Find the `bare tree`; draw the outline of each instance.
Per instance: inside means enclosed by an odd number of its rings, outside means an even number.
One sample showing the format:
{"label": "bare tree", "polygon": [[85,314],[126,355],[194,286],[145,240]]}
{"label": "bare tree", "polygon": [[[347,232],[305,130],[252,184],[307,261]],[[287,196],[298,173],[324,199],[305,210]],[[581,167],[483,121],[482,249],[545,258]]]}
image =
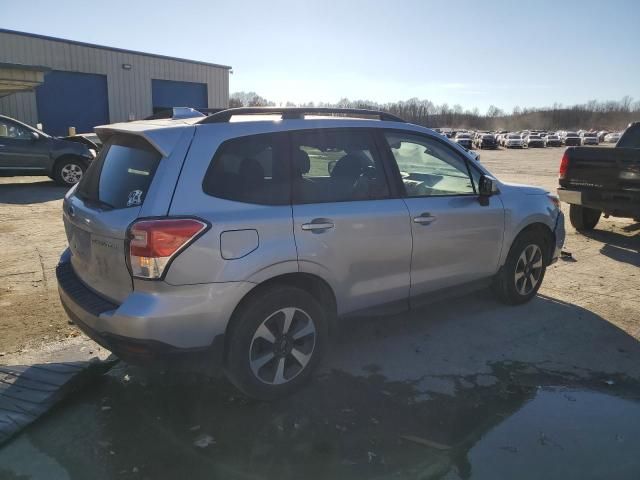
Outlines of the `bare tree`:
{"label": "bare tree", "polygon": [[[640,101],[634,102],[632,97],[626,96],[619,101],[601,101],[591,100],[583,104],[565,106],[555,102],[551,107],[541,108],[523,107],[515,106],[510,114],[506,114],[503,110],[494,105],[490,106],[485,115],[481,115],[477,108],[464,110],[459,103],[451,107],[446,103],[437,105],[427,99],[411,98],[407,100],[382,104],[368,100],[351,100],[345,97],[334,104],[324,102],[317,105],[325,107],[358,108],[381,110],[394,114],[412,123],[433,127],[469,128],[482,130],[503,129],[514,131],[526,129],[547,129],[551,130],[570,129],[599,129],[616,130],[625,128],[631,121],[640,120]],[[229,106],[266,106],[275,104],[254,92],[238,92],[231,95]],[[316,105],[312,102],[297,104],[302,107],[312,107]],[[294,102],[285,102],[286,106],[294,106]]]}

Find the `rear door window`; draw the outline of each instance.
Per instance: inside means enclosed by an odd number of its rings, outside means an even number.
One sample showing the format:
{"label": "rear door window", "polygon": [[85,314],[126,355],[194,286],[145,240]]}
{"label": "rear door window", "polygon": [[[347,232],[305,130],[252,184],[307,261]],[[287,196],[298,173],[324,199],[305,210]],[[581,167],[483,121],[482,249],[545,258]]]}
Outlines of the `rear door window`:
{"label": "rear door window", "polygon": [[246,203],[266,205],[284,205],[290,202],[289,168],[286,154],[285,139],[284,134],[261,134],[237,138],[225,142],[219,147],[210,164],[203,180],[203,190],[206,194],[220,198]]}
{"label": "rear door window", "polygon": [[84,200],[96,203],[105,208],[116,209],[139,207],[143,202],[152,181],[161,158],[161,154],[150,145],[147,141],[140,137],[125,135],[116,135],[109,139],[82,179],[78,187],[77,196]]}

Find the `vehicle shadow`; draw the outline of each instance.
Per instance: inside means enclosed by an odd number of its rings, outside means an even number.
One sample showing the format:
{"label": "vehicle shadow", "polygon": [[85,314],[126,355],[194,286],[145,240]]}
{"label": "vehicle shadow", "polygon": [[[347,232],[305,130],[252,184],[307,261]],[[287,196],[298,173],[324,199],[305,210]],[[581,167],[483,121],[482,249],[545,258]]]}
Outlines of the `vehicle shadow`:
{"label": "vehicle shadow", "polygon": [[62,199],[69,188],[57,185],[53,180],[41,180],[43,181],[6,183],[7,182],[0,183],[0,204],[4,204],[23,205],[53,201]]}
{"label": "vehicle shadow", "polygon": [[[30,465],[48,468],[53,461],[78,477],[107,478],[138,475],[148,478],[351,478],[438,478],[452,471],[467,479],[474,473],[467,454],[478,441],[517,412],[535,397],[542,385],[605,391],[621,397],[640,396],[640,344],[636,339],[598,315],[578,306],[541,295],[525,306],[504,307],[481,293],[450,301],[444,301],[407,315],[352,320],[337,332],[322,367],[312,381],[295,394],[274,402],[254,402],[238,394],[226,381],[180,375],[153,374],[122,364],[107,375],[102,384],[78,396],[0,451],[0,465],[12,472],[10,458],[24,458],[25,441],[44,457],[31,456]],[[543,478],[546,466],[543,458],[539,459],[539,472],[529,473],[527,478]],[[578,477],[590,474],[567,453]],[[606,438],[615,438],[615,431],[601,431]],[[545,438],[554,438],[555,431],[545,431]],[[473,460],[490,464],[492,457]],[[533,453],[521,449],[520,458]]]}
{"label": "vehicle shadow", "polygon": [[628,263],[635,266],[640,266],[640,224],[632,224],[621,229],[626,232],[638,232],[632,235],[625,235],[619,232],[611,231],[593,230],[582,234],[589,238],[604,243],[603,247],[600,249],[600,253],[614,260],[621,262]]}

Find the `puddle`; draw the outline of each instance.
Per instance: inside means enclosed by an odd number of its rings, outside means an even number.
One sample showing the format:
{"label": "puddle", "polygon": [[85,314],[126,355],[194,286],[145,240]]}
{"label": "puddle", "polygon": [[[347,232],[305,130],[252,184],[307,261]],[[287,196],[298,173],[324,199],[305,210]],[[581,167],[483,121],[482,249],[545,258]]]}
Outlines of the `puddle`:
{"label": "puddle", "polygon": [[563,388],[543,388],[538,391],[533,399],[482,437],[468,454],[471,478],[484,479],[507,478],[530,479],[551,478],[568,479],[572,478],[589,479],[640,479],[640,458],[637,453],[640,442],[640,406],[637,402],[594,391],[580,391]]}
{"label": "puddle", "polygon": [[454,395],[424,391],[425,381],[391,383],[374,370],[366,377],[355,377],[337,371],[319,378],[294,397],[271,403],[250,402],[236,393],[226,382],[198,379],[144,378],[137,370],[125,367],[117,369],[95,388],[80,395],[26,431],[0,451],[0,478],[136,478],[243,479],[266,478],[290,479],[448,478],[626,478],[639,476],[640,408],[637,386],[616,378],[611,385],[598,379],[578,385],[573,380],[540,373],[521,375],[517,365],[496,365],[492,379],[470,377],[445,379],[454,386]]}

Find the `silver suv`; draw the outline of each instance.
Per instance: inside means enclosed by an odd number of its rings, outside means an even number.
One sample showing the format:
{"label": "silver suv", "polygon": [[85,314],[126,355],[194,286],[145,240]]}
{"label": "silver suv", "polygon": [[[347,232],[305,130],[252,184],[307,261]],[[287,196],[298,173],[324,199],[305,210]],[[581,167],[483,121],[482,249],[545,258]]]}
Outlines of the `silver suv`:
{"label": "silver suv", "polygon": [[449,289],[490,285],[501,300],[512,305],[527,302],[537,293],[548,265],[556,261],[564,239],[564,221],[557,198],[543,189],[500,182],[461,147],[430,130],[382,112],[349,109],[229,109],[206,117],[176,108],[174,118],[108,125],[95,129],[105,145],[79,184],[65,195],[63,217],[69,244],[57,268],[60,298],[70,317],[87,335],[129,362],[221,366],[234,384],[250,396],[267,399],[289,393],[309,377],[327,344],[330,324],[348,315],[397,312],[413,308]]}

